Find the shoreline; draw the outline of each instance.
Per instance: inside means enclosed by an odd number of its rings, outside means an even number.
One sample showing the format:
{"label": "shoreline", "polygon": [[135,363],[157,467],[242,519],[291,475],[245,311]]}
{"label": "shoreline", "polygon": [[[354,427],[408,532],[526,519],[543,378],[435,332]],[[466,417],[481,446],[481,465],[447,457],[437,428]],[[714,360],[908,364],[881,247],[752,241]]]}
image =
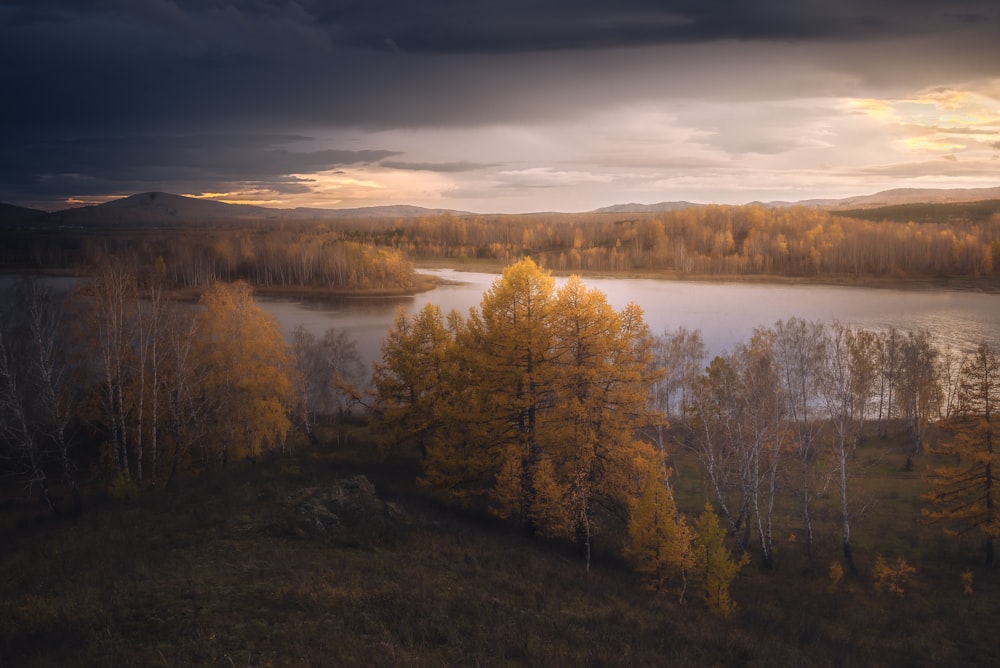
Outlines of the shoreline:
{"label": "shoreline", "polygon": [[[826,286],[877,289],[968,292],[993,295],[1000,294],[1000,277],[898,276],[819,276],[688,274],[671,270],[581,271],[558,270],[543,267],[559,278],[576,274],[583,278],[637,280],[654,280],[666,282],[678,282]],[[413,285],[408,287],[356,289],[330,288],[311,286],[252,286],[254,296],[278,298],[327,299],[405,297],[424,293],[454,281],[422,272],[446,269],[459,273],[477,273],[501,275],[505,264],[493,261],[465,262],[443,258],[439,260],[415,263]],[[58,268],[15,271],[2,268],[0,275],[30,275],[56,277],[81,277],[80,273]],[[169,298],[181,301],[197,301],[204,288],[177,288],[166,290]]]}
{"label": "shoreline", "polygon": [[[769,274],[748,274],[740,275],[718,274],[687,274],[671,270],[587,271],[556,270],[548,267],[543,267],[559,277],[578,275],[582,278],[609,279],[636,279],[678,282],[793,285],[814,286],[833,286],[878,289],[913,290],[935,290],[992,294],[1000,294],[1000,277],[983,277],[979,278],[938,276],[934,277],[924,276],[793,276]],[[450,269],[457,272],[501,274],[504,267],[502,263],[488,261],[464,262],[443,260],[435,262],[424,262],[416,266],[416,270]]]}

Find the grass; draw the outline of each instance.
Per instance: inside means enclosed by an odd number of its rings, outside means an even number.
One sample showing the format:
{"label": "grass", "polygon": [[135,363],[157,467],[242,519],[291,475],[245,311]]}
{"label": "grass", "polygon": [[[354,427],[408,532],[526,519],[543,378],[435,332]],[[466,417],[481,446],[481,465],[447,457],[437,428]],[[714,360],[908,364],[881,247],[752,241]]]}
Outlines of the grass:
{"label": "grass", "polygon": [[[875,439],[862,448],[858,461],[864,473],[856,481],[871,501],[853,536],[862,576],[832,584],[826,574],[839,549],[833,487],[817,498],[817,557],[807,560],[802,543],[780,538],[773,572],[749,565],[733,586],[739,611],[729,621],[712,616],[696,600],[681,606],[675,597],[644,592],[622,562],[605,553],[588,572],[569,549],[535,542],[501,525],[451,511],[421,497],[414,487],[412,461],[379,462],[363,434],[355,431],[344,446],[301,447],[292,456],[210,472],[122,504],[94,498],[80,517],[54,520],[11,498],[0,512],[0,665],[418,666],[905,665],[986,665],[1000,662],[990,617],[1000,590],[995,573],[979,567],[975,545],[959,545],[917,522],[921,473],[904,473],[899,449]],[[405,507],[405,522],[351,548],[319,539],[292,539],[272,529],[285,512],[280,501],[291,492],[358,472],[368,473],[382,497]],[[903,598],[876,592],[870,572],[878,554],[905,558],[918,569]],[[683,504],[699,505],[696,469],[683,458],[677,463]],[[968,568],[974,573],[974,595],[963,594],[959,575]]]}

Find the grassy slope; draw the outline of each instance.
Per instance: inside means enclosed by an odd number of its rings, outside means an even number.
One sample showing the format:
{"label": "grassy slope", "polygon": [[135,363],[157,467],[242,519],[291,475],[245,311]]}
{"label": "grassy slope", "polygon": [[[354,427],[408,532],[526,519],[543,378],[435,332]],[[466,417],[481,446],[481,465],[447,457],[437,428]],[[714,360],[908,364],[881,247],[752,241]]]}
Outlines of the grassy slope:
{"label": "grassy slope", "polygon": [[931,223],[984,223],[1000,211],[1000,200],[984,200],[975,202],[945,203],[921,203],[892,205],[870,208],[830,211],[832,215],[866,220],[879,221]]}
{"label": "grassy slope", "polygon": [[[183,482],[169,493],[153,492],[125,505],[95,501],[79,519],[27,521],[17,503],[6,503],[0,533],[0,665],[567,665],[950,665],[1000,662],[989,617],[998,590],[995,574],[977,568],[978,555],[941,538],[938,530],[916,526],[921,476],[900,472],[901,458],[878,441],[863,448],[859,461],[868,509],[854,535],[862,576],[831,587],[825,571],[838,552],[832,487],[816,500],[822,536],[816,560],[805,560],[801,543],[779,538],[778,569],[767,574],[750,565],[735,584],[734,596],[741,607],[732,621],[713,618],[696,602],[679,606],[674,596],[657,596],[638,588],[630,572],[613,559],[600,560],[589,575],[566,550],[533,542],[504,528],[454,514],[414,495],[410,466],[375,462],[359,439],[354,449],[302,449],[294,456],[256,465],[239,465]],[[316,539],[292,539],[267,529],[281,518],[280,500],[289,492],[359,471],[368,471],[384,499],[402,502],[409,522],[390,533],[365,537],[357,547],[343,547]],[[869,571],[877,553],[908,558],[919,570],[907,595],[901,599],[874,592]],[[701,502],[697,469],[682,458],[678,463],[681,502],[691,510]],[[975,595],[963,596],[958,574],[967,567],[975,571]]]}

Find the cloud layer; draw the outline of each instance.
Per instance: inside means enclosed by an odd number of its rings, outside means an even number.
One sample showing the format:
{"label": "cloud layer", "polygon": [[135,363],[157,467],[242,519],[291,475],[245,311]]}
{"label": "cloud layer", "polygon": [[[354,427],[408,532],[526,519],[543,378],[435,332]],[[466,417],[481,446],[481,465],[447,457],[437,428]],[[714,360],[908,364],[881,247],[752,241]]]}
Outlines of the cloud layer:
{"label": "cloud layer", "polygon": [[1000,7],[988,0],[789,3],[768,0],[580,1],[316,0],[8,0],[0,5],[0,80],[7,102],[0,107],[0,200],[49,208],[152,189],[287,206],[411,203],[486,211],[581,210],[625,200],[737,201],[856,194],[894,185],[975,186],[1000,182],[1000,46]]}

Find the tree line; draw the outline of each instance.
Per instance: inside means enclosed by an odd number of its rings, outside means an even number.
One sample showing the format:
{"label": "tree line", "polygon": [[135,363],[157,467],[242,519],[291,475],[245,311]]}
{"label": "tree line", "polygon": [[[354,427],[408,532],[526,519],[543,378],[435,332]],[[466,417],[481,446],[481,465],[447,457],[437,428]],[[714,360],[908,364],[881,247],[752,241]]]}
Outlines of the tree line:
{"label": "tree line", "polygon": [[[265,451],[285,449],[290,429],[296,426],[309,436],[317,419],[335,419],[348,409],[348,387],[364,378],[354,341],[334,329],[319,338],[300,328],[287,343],[277,320],[254,303],[250,286],[242,282],[212,284],[195,306],[166,299],[162,280],[154,274],[143,279],[122,265],[110,263],[83,289],[62,298],[30,278],[14,286],[0,328],[0,451],[3,469],[21,477],[54,510],[62,512],[80,507],[79,483],[97,472],[120,494],[129,495],[147,487],[170,483],[179,473],[227,463],[232,459],[255,458]],[[58,499],[51,491],[56,486],[68,492],[69,499]]]}
{"label": "tree line", "polygon": [[411,289],[414,284],[414,267],[401,250],[354,239],[349,235],[322,225],[293,225],[289,226],[265,226],[226,230],[181,229],[170,235],[154,232],[146,234],[94,234],[80,239],[64,234],[12,237],[0,252],[0,262],[21,267],[26,262],[41,268],[65,267],[91,275],[110,262],[123,264],[142,277],[153,267],[160,266],[162,279],[168,288],[203,289],[217,282],[245,281],[258,288],[304,289],[313,288],[342,291]]}
{"label": "tree line", "polygon": [[672,272],[682,275],[778,275],[800,277],[991,277],[1000,269],[1000,215],[977,221],[916,222],[876,221],[846,217],[817,208],[709,205],[653,214],[539,214],[511,216],[431,217],[408,223],[400,221],[389,229],[372,229],[362,237],[401,249],[411,258],[492,259],[507,264],[529,254],[542,265],[558,271],[647,271]]}
{"label": "tree line", "polygon": [[897,215],[872,220],[868,212],[835,212],[806,207],[704,205],[660,213],[610,214],[437,215],[418,218],[373,218],[263,224],[239,229],[180,228],[168,236],[160,232],[111,232],[81,234],[70,231],[12,234],[0,252],[0,262],[11,265],[98,267],[110,257],[121,258],[137,270],[162,258],[174,287],[205,287],[216,281],[244,280],[258,287],[315,287],[340,290],[413,288],[413,261],[455,260],[460,261],[488,260],[508,265],[529,254],[545,266],[560,272],[615,272],[646,271],[680,276],[743,275],[831,278],[892,277],[931,277],[992,278],[1000,274],[1000,214],[965,216],[962,205],[943,205],[951,215],[924,204],[915,220]]}

